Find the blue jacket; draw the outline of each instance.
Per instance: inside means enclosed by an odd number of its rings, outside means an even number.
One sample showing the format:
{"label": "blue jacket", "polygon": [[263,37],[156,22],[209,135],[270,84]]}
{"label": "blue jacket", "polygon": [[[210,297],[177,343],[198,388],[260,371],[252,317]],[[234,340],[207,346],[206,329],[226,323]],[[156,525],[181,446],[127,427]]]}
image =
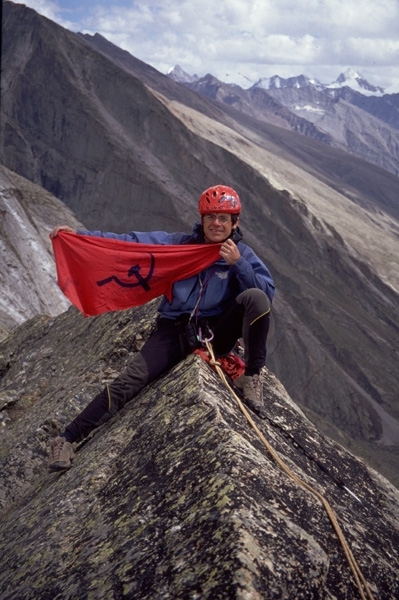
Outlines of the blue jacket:
{"label": "blue jacket", "polygon": [[[257,256],[250,247],[240,241],[242,237],[241,233],[237,227],[233,232],[232,239],[237,245],[241,255],[238,261],[232,266],[221,258],[197,275],[174,283],[172,300],[170,303],[164,296],[158,308],[161,316],[174,319],[183,313],[192,313],[195,309],[195,316],[199,318],[221,314],[238,294],[249,288],[258,288],[264,291],[272,302],[275,289],[272,277],[266,266]],[[78,234],[110,238],[126,241],[148,244],[175,245],[204,243],[201,223],[196,223],[192,234],[180,233],[169,233],[161,231],[145,232],[131,232],[127,234],[118,234],[107,232],[79,230]]]}

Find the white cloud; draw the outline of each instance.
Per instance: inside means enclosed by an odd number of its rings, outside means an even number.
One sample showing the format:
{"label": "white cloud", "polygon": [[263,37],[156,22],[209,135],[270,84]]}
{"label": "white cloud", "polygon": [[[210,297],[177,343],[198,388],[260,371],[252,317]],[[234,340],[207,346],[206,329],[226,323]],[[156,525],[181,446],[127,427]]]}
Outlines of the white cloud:
{"label": "white cloud", "polygon": [[[376,77],[389,77],[396,74],[399,61],[399,0],[328,0],[225,0],[221,2],[209,0],[86,0],[84,5],[85,16],[76,10],[76,20],[72,29],[94,34],[98,32],[162,72],[179,63],[188,72],[203,75],[210,72],[224,80],[224,73],[252,72],[260,76],[269,76],[277,73],[283,76],[305,73],[323,79],[319,74],[333,71],[335,79],[343,66],[352,66],[367,75],[365,71],[374,72]],[[71,6],[74,0],[25,0],[28,5],[59,22],[61,17],[72,19]]]}

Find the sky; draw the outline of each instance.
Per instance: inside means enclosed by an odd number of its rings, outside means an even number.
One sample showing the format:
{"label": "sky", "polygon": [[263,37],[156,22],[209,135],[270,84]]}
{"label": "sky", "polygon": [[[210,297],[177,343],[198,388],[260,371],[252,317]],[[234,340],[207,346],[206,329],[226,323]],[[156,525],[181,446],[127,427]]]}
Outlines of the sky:
{"label": "sky", "polygon": [[399,90],[399,0],[150,0],[26,0],[17,3],[25,4],[71,31],[92,34],[99,33],[118,46],[165,74],[177,64],[190,75],[203,76],[210,73],[222,81],[247,87],[259,79],[278,75],[283,78],[304,74],[323,83],[332,83],[340,74],[350,68],[364,76],[370,83],[387,88],[393,85]]}

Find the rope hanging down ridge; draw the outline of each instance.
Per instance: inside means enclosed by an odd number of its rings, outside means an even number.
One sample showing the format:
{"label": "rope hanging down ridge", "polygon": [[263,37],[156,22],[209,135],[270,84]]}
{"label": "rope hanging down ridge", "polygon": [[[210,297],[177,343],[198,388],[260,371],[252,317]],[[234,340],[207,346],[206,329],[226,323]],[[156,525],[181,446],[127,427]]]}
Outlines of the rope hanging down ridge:
{"label": "rope hanging down ridge", "polygon": [[325,509],[338,538],[352,572],[362,600],[375,600],[372,594],[367,581],[364,576],[356,560],[340,526],[335,512],[326,498],[317,490],[312,486],[304,481],[293,472],[280,457],[259,429],[241,400],[229,384],[223,371],[220,365],[215,358],[212,345],[209,341],[204,341],[210,357],[209,364],[215,368],[222,381],[232,394],[244,416],[255,432],[258,437],[272,457],[285,474],[301,487],[305,489],[316,497],[321,503]]}

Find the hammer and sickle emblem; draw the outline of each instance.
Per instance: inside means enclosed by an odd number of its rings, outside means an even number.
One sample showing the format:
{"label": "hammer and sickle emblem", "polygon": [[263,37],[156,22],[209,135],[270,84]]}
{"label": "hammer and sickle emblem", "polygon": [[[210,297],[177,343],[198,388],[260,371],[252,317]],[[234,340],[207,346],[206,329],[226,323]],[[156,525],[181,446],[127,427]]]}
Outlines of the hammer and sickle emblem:
{"label": "hammer and sickle emblem", "polygon": [[144,290],[148,292],[150,290],[150,286],[148,283],[151,278],[152,277],[155,265],[155,257],[150,253],[149,255],[151,260],[150,264],[150,268],[146,277],[141,276],[141,266],[137,264],[131,267],[128,272],[128,277],[135,277],[137,281],[133,282],[126,282],[121,280],[117,276],[113,275],[105,279],[96,282],[98,286],[102,286],[114,281],[119,285],[123,287],[133,288],[135,287],[142,286]]}

